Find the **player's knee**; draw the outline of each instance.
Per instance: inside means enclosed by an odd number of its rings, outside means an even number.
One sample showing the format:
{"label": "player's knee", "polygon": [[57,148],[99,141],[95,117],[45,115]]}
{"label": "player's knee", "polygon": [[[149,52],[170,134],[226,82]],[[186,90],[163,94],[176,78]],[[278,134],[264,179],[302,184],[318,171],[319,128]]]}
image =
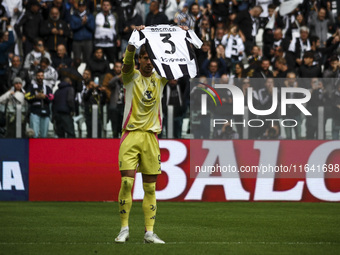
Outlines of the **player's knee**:
{"label": "player's knee", "polygon": [[129,177],[123,177],[122,179],[121,188],[126,191],[130,191],[131,192],[133,185],[133,183],[134,179]]}
{"label": "player's knee", "polygon": [[153,195],[151,196],[155,195],[156,186],[155,183],[143,183],[143,187],[145,195]]}

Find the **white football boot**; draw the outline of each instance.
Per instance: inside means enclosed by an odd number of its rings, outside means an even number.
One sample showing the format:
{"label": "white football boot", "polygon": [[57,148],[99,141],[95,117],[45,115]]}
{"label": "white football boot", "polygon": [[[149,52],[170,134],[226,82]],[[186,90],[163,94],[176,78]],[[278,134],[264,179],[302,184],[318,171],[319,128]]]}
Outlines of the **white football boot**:
{"label": "white football boot", "polygon": [[145,233],[144,239],[144,243],[148,243],[161,244],[165,244],[165,242],[158,237],[155,233],[147,233],[149,232]]}
{"label": "white football boot", "polygon": [[115,238],[115,242],[118,243],[126,243],[124,242],[128,241],[129,237],[129,229],[127,228],[122,230],[121,230],[117,237]]}

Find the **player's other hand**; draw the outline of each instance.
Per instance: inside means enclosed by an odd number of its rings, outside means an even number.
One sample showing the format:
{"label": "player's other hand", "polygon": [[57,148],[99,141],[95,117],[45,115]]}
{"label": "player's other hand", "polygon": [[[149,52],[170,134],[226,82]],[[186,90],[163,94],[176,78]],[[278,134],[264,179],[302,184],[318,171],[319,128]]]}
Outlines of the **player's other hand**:
{"label": "player's other hand", "polygon": [[139,25],[141,26],[137,26],[134,28],[138,31],[143,30],[145,27],[145,25]]}
{"label": "player's other hand", "polygon": [[183,26],[181,25],[178,27],[182,28],[182,29],[187,31],[188,30],[189,30],[188,26]]}

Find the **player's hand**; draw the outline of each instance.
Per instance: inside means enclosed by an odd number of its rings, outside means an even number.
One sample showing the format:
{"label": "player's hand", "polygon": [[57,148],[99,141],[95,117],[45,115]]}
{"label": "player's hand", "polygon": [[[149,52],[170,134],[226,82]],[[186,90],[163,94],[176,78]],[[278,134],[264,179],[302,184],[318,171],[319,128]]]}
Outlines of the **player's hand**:
{"label": "player's hand", "polygon": [[189,30],[188,26],[183,26],[181,25],[178,27],[182,28],[182,29],[187,31],[188,30]]}
{"label": "player's hand", "polygon": [[143,30],[145,27],[145,25],[139,25],[141,26],[137,26],[134,28],[138,31]]}

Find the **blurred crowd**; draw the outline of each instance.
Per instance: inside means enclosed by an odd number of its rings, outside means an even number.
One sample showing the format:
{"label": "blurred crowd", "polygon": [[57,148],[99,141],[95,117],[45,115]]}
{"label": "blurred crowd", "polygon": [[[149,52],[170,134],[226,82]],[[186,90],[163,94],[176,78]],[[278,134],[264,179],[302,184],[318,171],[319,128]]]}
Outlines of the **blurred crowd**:
{"label": "blurred crowd", "polygon": [[[271,108],[272,87],[301,87],[311,90],[312,97],[307,106],[314,111],[317,106],[326,106],[325,120],[331,118],[333,139],[339,139],[340,121],[340,72],[339,55],[340,29],[339,0],[197,0],[39,0],[0,0],[0,101],[2,108],[0,117],[1,135],[7,137],[15,137],[14,112],[16,105],[22,105],[23,136],[27,136],[26,126],[30,127],[32,137],[47,137],[50,121],[57,137],[75,137],[74,116],[84,115],[88,137],[92,137],[92,105],[98,105],[98,138],[101,134],[105,120],[110,121],[113,137],[120,137],[124,99],[124,92],[121,79],[122,59],[134,26],[164,24],[185,25],[194,30],[203,43],[202,49],[195,50],[199,71],[197,77],[213,84],[218,79],[234,84],[244,91],[249,87],[253,87],[254,104],[263,109]],[[162,101],[165,123],[167,123],[167,105],[173,105],[173,138],[181,138],[183,119],[188,116],[190,103],[200,91],[192,88],[188,76],[177,80],[171,80],[165,89]],[[242,130],[225,126],[220,130],[211,134],[194,133],[195,138],[222,138],[235,139],[243,137]],[[306,119],[307,139],[316,139],[318,117],[316,113]],[[249,138],[263,138],[274,133],[273,139],[280,139],[280,128],[265,128],[251,133]],[[221,112],[210,112],[215,116],[233,119],[231,107]],[[291,140],[293,131],[297,139],[302,138],[300,127],[286,130],[286,137]],[[196,124],[190,124],[192,129],[206,130],[210,126],[201,118]],[[301,123],[301,115],[292,109],[290,118]],[[232,97],[224,94],[222,101],[232,107]],[[306,82],[300,79],[298,83],[296,78],[309,78]],[[103,108],[104,104],[107,110],[105,119]],[[227,130],[232,136],[223,136]],[[254,78],[264,81],[253,83]],[[200,86],[207,89],[203,81]],[[326,83],[320,78],[328,78]],[[278,77],[285,81],[277,82]],[[280,118],[278,112],[274,117]],[[292,98],[300,96],[292,94]]]}

